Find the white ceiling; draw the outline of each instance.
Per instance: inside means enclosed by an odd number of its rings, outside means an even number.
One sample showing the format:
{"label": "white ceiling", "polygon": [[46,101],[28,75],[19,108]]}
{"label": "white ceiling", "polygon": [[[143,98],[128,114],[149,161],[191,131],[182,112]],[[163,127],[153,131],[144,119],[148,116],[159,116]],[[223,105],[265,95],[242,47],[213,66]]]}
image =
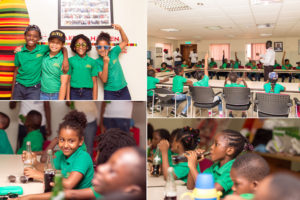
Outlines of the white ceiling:
{"label": "white ceiling", "polygon": [[[259,34],[272,34],[272,37],[300,37],[300,0],[284,0],[280,3],[276,3],[265,6],[266,5],[251,5],[251,0],[179,0],[190,6],[193,9],[184,11],[168,11],[154,4],[154,0],[148,0],[148,35],[163,38],[173,37],[177,40],[200,40],[223,39],[264,38]],[[258,29],[255,24],[263,24],[265,23],[273,23],[276,25],[272,28],[264,29]],[[159,30],[164,28],[175,28],[181,30],[178,32],[166,32]],[[220,26],[224,28],[220,30],[210,30],[206,28],[208,26]],[[198,6],[197,3],[203,3],[203,6]],[[163,1],[173,1],[171,0],[160,0]]]}

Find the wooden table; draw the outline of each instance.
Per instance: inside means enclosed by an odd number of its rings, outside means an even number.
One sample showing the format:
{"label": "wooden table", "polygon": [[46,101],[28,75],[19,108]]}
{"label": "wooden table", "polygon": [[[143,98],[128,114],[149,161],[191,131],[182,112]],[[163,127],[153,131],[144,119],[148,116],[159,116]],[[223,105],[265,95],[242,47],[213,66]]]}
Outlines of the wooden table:
{"label": "wooden table", "polygon": [[[0,187],[7,186],[21,186],[23,189],[23,195],[34,194],[43,193],[44,191],[44,184],[40,182],[31,182],[24,184],[20,183],[19,179],[23,174],[23,162],[21,156],[22,155],[0,155]],[[15,183],[11,183],[7,180],[9,175],[15,175],[17,179]]]}

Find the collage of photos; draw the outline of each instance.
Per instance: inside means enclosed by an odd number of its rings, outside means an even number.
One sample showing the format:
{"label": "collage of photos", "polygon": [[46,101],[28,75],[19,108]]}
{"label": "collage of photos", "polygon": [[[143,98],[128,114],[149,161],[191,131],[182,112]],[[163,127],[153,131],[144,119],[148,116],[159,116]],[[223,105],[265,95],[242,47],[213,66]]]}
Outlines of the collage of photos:
{"label": "collage of photos", "polygon": [[93,0],[0,0],[0,200],[300,200],[300,25],[299,0]]}

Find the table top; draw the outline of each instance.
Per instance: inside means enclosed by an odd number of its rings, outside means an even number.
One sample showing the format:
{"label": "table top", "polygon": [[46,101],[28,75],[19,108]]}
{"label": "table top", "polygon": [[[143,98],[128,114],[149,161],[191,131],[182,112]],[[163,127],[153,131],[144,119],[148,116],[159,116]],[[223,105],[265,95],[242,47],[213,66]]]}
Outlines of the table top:
{"label": "table top", "polygon": [[[23,162],[21,156],[22,155],[0,155],[0,187],[9,186],[21,186],[23,189],[23,195],[34,194],[43,193],[44,191],[44,184],[40,182],[31,182],[24,184],[22,184],[19,180],[20,176],[24,175],[23,174]],[[15,183],[11,183],[7,180],[9,175],[15,175],[17,179]]]}
{"label": "table top", "polygon": [[260,155],[264,157],[274,158],[277,159],[291,161],[296,162],[300,162],[300,156],[295,156],[290,154],[282,153],[266,153],[256,152]]}

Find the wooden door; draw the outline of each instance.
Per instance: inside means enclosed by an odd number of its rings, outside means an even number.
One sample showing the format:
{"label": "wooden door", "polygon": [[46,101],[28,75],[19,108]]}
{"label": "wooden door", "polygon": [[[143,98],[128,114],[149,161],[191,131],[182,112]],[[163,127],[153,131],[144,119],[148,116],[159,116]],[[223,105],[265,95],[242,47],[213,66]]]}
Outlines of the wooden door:
{"label": "wooden door", "polygon": [[191,50],[192,52],[195,48],[197,51],[197,44],[184,44],[180,45],[180,50],[183,57],[183,60],[187,61],[188,66],[189,65],[191,64],[190,61],[189,57]]}

